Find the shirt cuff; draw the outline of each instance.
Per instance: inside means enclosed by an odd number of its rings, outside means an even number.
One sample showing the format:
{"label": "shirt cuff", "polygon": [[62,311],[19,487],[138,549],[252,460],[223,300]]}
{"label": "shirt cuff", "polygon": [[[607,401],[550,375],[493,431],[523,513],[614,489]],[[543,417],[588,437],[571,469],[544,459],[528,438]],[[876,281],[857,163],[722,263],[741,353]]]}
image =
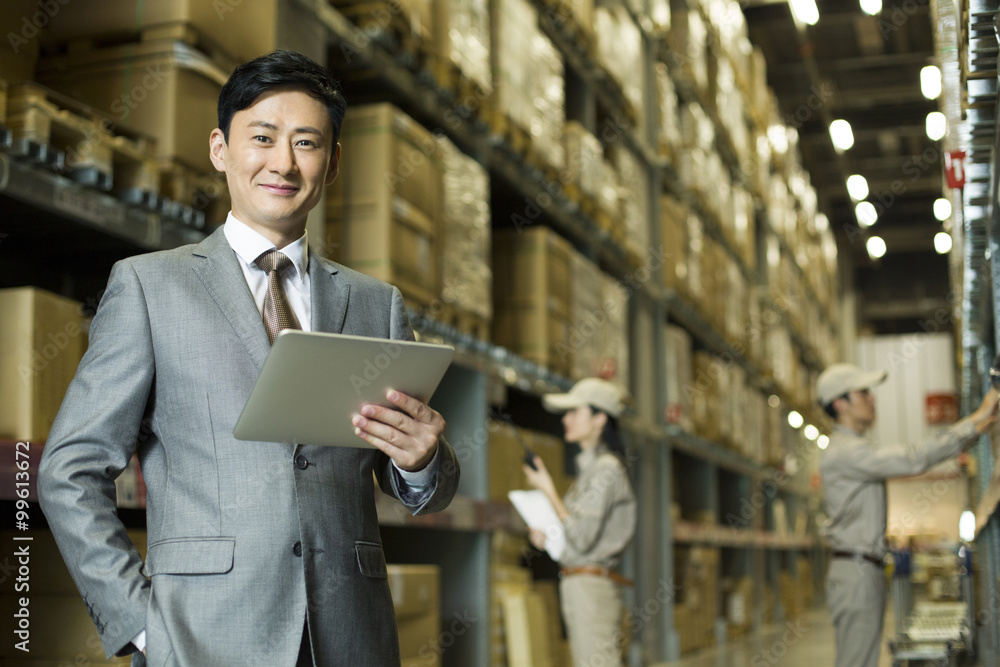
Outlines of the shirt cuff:
{"label": "shirt cuff", "polygon": [[146,646],[146,631],[142,630],[131,642],[136,648],[140,652],[144,651]]}
{"label": "shirt cuff", "polygon": [[440,447],[438,447],[429,463],[422,469],[418,471],[405,471],[398,467],[394,461],[392,465],[407,488],[411,493],[419,495],[424,493],[434,485],[438,468],[438,464]]}

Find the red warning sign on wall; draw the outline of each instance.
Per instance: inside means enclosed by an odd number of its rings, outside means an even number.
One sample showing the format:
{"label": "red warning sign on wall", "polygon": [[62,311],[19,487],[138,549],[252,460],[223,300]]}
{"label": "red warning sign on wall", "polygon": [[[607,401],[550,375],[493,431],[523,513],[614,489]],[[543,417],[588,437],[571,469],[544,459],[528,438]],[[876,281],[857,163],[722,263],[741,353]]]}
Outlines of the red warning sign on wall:
{"label": "red warning sign on wall", "polygon": [[965,161],[966,155],[965,151],[956,150],[945,153],[945,174],[948,187],[954,189],[960,189],[964,187],[966,178],[965,171]]}
{"label": "red warning sign on wall", "polygon": [[956,394],[927,394],[925,402],[925,413],[928,424],[951,424],[958,420],[958,408]]}

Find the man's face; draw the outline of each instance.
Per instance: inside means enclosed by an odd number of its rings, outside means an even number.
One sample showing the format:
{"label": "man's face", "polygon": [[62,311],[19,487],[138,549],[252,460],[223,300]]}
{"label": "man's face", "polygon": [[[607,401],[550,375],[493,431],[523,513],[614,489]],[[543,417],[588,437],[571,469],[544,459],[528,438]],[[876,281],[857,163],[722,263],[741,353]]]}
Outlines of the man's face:
{"label": "man's face", "polygon": [[233,114],[227,144],[221,129],[215,129],[210,138],[211,158],[216,169],[225,172],[232,201],[233,214],[241,221],[278,244],[280,238],[286,244],[300,237],[304,231],[308,213],[320,200],[324,187],[332,183],[338,173],[340,146],[333,144],[333,128],[327,111],[323,104],[303,91],[294,89],[277,89],[262,95],[249,107]]}
{"label": "man's face", "polygon": [[874,395],[867,389],[851,391],[847,396],[847,415],[856,423],[862,425],[867,428],[872,425],[875,419],[875,402]]}

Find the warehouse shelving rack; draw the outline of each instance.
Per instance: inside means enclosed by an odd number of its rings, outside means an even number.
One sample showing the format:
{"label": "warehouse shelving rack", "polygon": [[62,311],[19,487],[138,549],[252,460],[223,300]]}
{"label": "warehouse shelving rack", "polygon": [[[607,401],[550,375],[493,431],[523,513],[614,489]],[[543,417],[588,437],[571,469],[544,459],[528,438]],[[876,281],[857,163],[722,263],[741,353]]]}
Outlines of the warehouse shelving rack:
{"label": "warehouse shelving rack", "polygon": [[[933,2],[936,45],[946,81],[944,107],[950,127],[963,128],[945,137],[945,149],[967,151],[965,188],[954,192],[956,216],[954,235],[958,241],[952,261],[953,282],[961,286],[960,316],[961,408],[964,414],[972,410],[988,387],[987,372],[995,352],[1000,349],[1000,326],[996,323],[1000,308],[1000,221],[997,194],[1000,190],[1000,174],[996,162],[1000,149],[1000,138],[997,88],[998,56],[998,20],[1000,5],[996,0],[965,0],[956,7],[949,3]],[[975,474],[969,478],[970,501],[976,517],[975,564],[977,571],[974,595],[976,599],[975,632],[977,656],[985,667],[1000,665],[1000,471],[990,439],[984,436],[971,451],[976,461]]]}
{"label": "warehouse shelving rack", "polygon": [[[626,607],[642,617],[628,657],[632,667],[677,658],[683,645],[675,630],[671,597],[661,601],[659,591],[672,591],[674,577],[673,544],[702,545],[722,550],[721,575],[756,577],[751,616],[755,628],[763,624],[762,587],[777,588],[779,571],[795,569],[799,556],[808,556],[815,574],[822,572],[822,546],[814,531],[798,537],[775,525],[773,499],[783,499],[792,523],[799,514],[812,526],[815,494],[802,474],[793,475],[753,462],[727,448],[664,423],[660,407],[666,403],[664,328],[670,322],[688,330],[700,346],[741,366],[761,393],[780,394],[778,386],[697,312],[685,298],[663,287],[661,266],[631,257],[537,168],[527,164],[494,137],[479,111],[438,86],[404,55],[385,50],[324,0],[287,0],[279,8],[287,23],[297,25],[295,48],[323,62],[349,60],[352,71],[373,73],[383,95],[428,127],[440,128],[459,148],[479,161],[499,183],[538,204],[542,220],[609,273],[629,285],[630,357],[634,414],[625,420],[640,511],[636,540],[626,556],[623,570],[637,582],[626,594]],[[415,518],[380,498],[379,506],[389,562],[432,563],[442,566],[442,618],[473,618],[442,655],[444,665],[490,665],[490,540],[492,530],[517,530],[520,525],[509,506],[487,500],[489,411],[503,407],[510,396],[537,404],[540,394],[569,387],[569,380],[413,311],[414,327],[426,338],[454,343],[459,354],[432,403],[448,420],[448,436],[463,466],[459,496],[445,513]],[[70,262],[54,273],[47,264],[28,273],[31,282],[95,306],[112,262],[123,256],[198,241],[206,232],[194,223],[162,212],[134,207],[56,175],[14,160],[0,149],[0,205],[5,210],[2,282],[15,280],[11,267],[47,261],[44,230],[66,231],[84,248],[96,249],[97,262]],[[619,89],[559,25],[541,20],[542,28],[559,48],[576,82],[576,93],[566,101],[571,115],[593,131],[605,120],[633,116]],[[649,171],[650,248],[661,248],[659,194],[666,191],[700,212],[700,205],[681,184],[671,163],[655,154],[657,103],[647,94],[643,128],[614,128]],[[646,90],[655,90],[653,66],[658,59],[671,64],[666,39],[651,32],[645,2],[625,3],[642,30]],[[685,502],[716,514],[718,525],[710,527],[670,517],[677,471],[686,480]],[[767,281],[762,269],[747,268],[707,214],[705,230],[733,256],[752,285]],[[717,148],[737,181],[745,179],[726,134],[720,131]],[[820,423],[821,417],[800,397],[782,396],[784,404]],[[820,359],[805,340],[792,338],[805,365],[815,370]],[[763,211],[758,210],[758,253],[774,232]],[[782,436],[792,449],[811,446],[788,426]],[[726,517],[749,513],[742,525],[728,525]],[[680,98],[697,101],[697,93],[681,85]],[[785,261],[794,261],[791,250],[782,245]],[[673,0],[677,8],[687,8],[685,0]]]}

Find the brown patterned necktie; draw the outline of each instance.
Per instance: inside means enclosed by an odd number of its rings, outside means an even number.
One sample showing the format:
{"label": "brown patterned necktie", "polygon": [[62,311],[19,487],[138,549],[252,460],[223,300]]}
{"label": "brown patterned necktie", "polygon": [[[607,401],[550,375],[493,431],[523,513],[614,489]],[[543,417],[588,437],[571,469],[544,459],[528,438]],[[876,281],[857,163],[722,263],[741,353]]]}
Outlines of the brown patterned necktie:
{"label": "brown patterned necktie", "polygon": [[281,283],[280,273],[293,264],[287,256],[275,249],[271,249],[263,253],[255,259],[255,264],[267,274],[268,278],[267,290],[263,307],[263,320],[271,345],[281,330],[288,329],[301,329],[289,304]]}

